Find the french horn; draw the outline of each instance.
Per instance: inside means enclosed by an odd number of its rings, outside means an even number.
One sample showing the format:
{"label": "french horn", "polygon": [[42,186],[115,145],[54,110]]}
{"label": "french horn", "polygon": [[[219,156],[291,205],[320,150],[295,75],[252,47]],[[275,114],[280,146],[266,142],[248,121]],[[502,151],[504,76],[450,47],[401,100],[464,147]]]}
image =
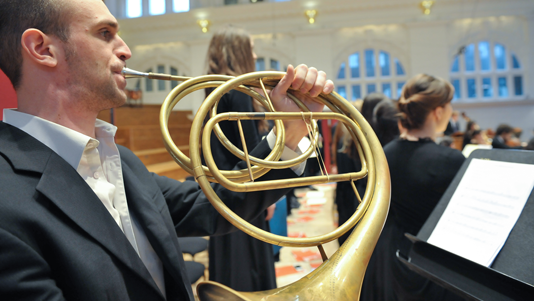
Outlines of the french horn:
{"label": "french horn", "polygon": [[[324,263],[301,279],[289,285],[271,290],[254,292],[239,292],[218,283],[210,281],[200,283],[196,288],[200,301],[217,300],[277,300],[358,300],[367,266],[385,222],[389,208],[390,194],[390,178],[386,159],[380,143],[369,124],[351,104],[336,93],[320,94],[316,99],[329,108],[331,112],[312,112],[288,90],[288,96],[292,98],[303,112],[298,113],[276,112],[267,96],[266,89],[272,89],[283,76],[284,72],[254,72],[235,77],[220,75],[206,75],[193,78],[154,73],[144,73],[125,68],[122,73],[126,78],[141,77],[152,79],[182,81],[166,97],[160,111],[160,126],[166,148],[178,164],[194,177],[216,210],[236,227],[248,234],[267,243],[290,247],[319,247]],[[331,233],[309,238],[291,238],[276,235],[254,227],[226,207],[211,187],[210,182],[216,182],[233,191],[253,191],[295,187],[339,181],[350,181],[360,203],[354,215],[346,222]],[[326,175],[269,181],[253,182],[272,169],[287,168],[301,163],[311,155],[317,140],[317,131],[315,119],[336,119],[344,124],[355,141],[363,168],[357,172],[335,175]],[[224,120],[255,120],[259,119],[274,120],[276,127],[276,143],[271,152],[265,159],[255,158],[234,146],[225,136],[217,123]],[[172,141],[168,128],[168,120],[173,107],[189,93],[206,88],[215,88],[198,110],[193,121],[190,136],[190,157],[185,156]],[[312,125],[312,146],[296,159],[285,161],[279,161],[284,145],[284,128],[281,121],[285,119],[303,119]],[[217,105],[221,97],[232,89],[245,93],[257,100],[266,108],[267,112],[247,112],[243,113],[229,112],[217,114]],[[226,171],[218,169],[211,154],[210,143],[211,130],[231,153],[248,163],[248,169]],[[353,232],[342,246],[328,259],[321,245],[335,239],[355,227]],[[360,198],[353,182],[364,177],[368,178],[365,195]],[[202,165],[201,154],[205,159],[207,166]],[[265,92],[261,94],[255,90],[261,88]]]}

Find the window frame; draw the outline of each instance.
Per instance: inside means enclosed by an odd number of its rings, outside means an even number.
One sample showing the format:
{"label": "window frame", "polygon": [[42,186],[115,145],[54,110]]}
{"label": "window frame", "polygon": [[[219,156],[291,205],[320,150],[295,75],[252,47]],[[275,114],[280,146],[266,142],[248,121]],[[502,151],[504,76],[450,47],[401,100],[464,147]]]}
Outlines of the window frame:
{"label": "window frame", "polygon": [[258,55],[257,60],[263,59],[265,68],[265,70],[259,70],[257,67],[257,61],[255,61],[255,66],[256,70],[254,71],[272,71],[271,69],[273,61],[278,63],[278,69],[274,70],[275,71],[287,71],[287,65],[283,65],[281,60],[273,57],[269,56]]}
{"label": "window frame", "polygon": [[[465,46],[474,45],[474,61],[475,71],[465,71],[465,53],[453,55],[450,61],[449,68],[449,79],[451,83],[455,80],[460,80],[460,98],[453,98],[453,103],[457,104],[464,103],[478,103],[522,100],[526,99],[525,86],[525,78],[524,65],[516,52],[512,51],[509,46],[504,43],[487,39],[483,39],[470,43]],[[490,63],[490,70],[481,70],[481,63],[479,45],[483,42],[489,43]],[[504,69],[497,69],[495,53],[495,46],[498,44],[504,46],[506,65]],[[490,77],[491,81],[492,97],[484,97],[484,91],[483,80]],[[472,98],[468,97],[467,79],[475,79],[475,86],[476,96]],[[499,78],[505,77],[508,94],[507,96],[499,96]],[[514,77],[521,76],[522,84],[522,95],[515,95],[515,90]],[[458,71],[453,73],[452,69],[456,57],[458,57]],[[519,68],[513,68],[513,55],[519,63]]]}
{"label": "window frame", "polygon": [[128,0],[120,0],[122,5],[122,13],[123,17],[127,19],[131,19],[150,16],[158,16],[167,14],[182,13],[191,11],[193,2],[193,0],[189,0],[189,11],[184,11],[174,12],[174,0],[163,0],[165,3],[165,8],[163,13],[157,14],[150,14],[150,0],[140,0],[141,10],[141,15],[132,17],[128,16]]}
{"label": "window frame", "polygon": [[[179,83],[179,82],[164,80],[150,79],[142,77],[144,78],[140,78],[139,87],[144,94],[152,95],[159,94],[166,95],[172,91]],[[160,63],[156,62],[146,67],[143,72],[153,72],[160,73],[158,69],[161,65],[163,68],[164,74],[172,74],[173,72],[172,67],[176,70],[177,75],[188,76],[180,70],[184,69],[179,67],[179,65],[168,63]],[[148,80],[152,82],[152,90],[150,91],[147,90],[147,84]],[[160,89],[160,83],[164,83],[163,84],[164,89]],[[173,87],[172,83],[177,83]],[[138,87],[136,82],[136,88]]]}
{"label": "window frame", "polygon": [[[346,99],[349,101],[354,101],[358,99],[362,99],[369,94],[368,89],[368,85],[375,85],[375,90],[372,92],[378,92],[383,93],[383,84],[390,84],[391,94],[390,99],[397,99],[401,96],[398,92],[398,84],[401,83],[404,85],[408,79],[408,75],[406,66],[393,51],[387,51],[380,47],[374,47],[373,46],[356,49],[345,55],[343,60],[338,62],[335,71],[336,77],[334,81],[337,88],[343,86],[345,89]],[[373,50],[374,58],[374,76],[367,77],[365,54],[366,50]],[[355,78],[351,77],[351,73],[349,59],[354,53],[359,53],[358,57],[359,61],[359,77]],[[380,64],[380,53],[384,52],[389,56],[389,75],[383,76]],[[352,99],[353,85],[360,85],[360,98]],[[342,64],[345,64],[344,74],[345,76],[342,80],[338,77]],[[397,75],[397,61],[398,61],[404,74],[402,75]]]}

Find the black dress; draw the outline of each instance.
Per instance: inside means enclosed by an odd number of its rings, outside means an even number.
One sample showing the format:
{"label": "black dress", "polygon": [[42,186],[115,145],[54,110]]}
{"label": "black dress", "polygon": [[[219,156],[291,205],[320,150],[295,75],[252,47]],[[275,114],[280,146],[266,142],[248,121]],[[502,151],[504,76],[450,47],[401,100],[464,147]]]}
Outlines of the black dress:
{"label": "black dress", "polygon": [[[344,223],[354,214],[360,202],[358,201],[351,184],[349,181],[337,182],[335,201],[337,206],[338,216],[338,223],[340,227]],[[359,158],[357,152],[354,152],[351,157],[346,153],[339,151],[337,153],[337,158],[338,174],[357,172],[361,170],[362,166]],[[363,198],[367,181],[366,178],[355,181],[355,185],[361,198]],[[339,245],[341,246],[348,238],[352,232],[352,230],[350,230],[338,238]]]}
{"label": "black dress", "polygon": [[[218,282],[239,291],[256,291],[276,288],[276,278],[275,274],[273,249],[271,245],[256,239],[240,231],[237,231],[226,235],[210,237],[209,250],[209,279]],[[218,112],[253,112],[252,98],[243,93],[232,90],[221,98],[218,107]],[[212,133],[211,142],[213,157],[219,169],[224,170],[231,170],[236,163],[240,160],[227,150]],[[241,121],[248,151],[252,150],[261,140],[255,120],[250,120]],[[242,144],[236,121],[224,121],[219,123],[226,137],[238,148],[242,149]],[[250,222],[250,223],[261,229],[269,231],[268,223],[265,219],[265,212]]]}
{"label": "black dress", "polygon": [[465,159],[463,155],[457,150],[437,145],[429,139],[421,139],[417,141],[410,141],[397,139],[385,146],[384,151],[390,168],[392,188],[391,203],[387,221],[370,261],[364,280],[362,289],[361,300],[464,300],[458,296],[414,272],[410,270],[396,258],[396,250],[406,251],[404,233],[417,234],[460,168]]}

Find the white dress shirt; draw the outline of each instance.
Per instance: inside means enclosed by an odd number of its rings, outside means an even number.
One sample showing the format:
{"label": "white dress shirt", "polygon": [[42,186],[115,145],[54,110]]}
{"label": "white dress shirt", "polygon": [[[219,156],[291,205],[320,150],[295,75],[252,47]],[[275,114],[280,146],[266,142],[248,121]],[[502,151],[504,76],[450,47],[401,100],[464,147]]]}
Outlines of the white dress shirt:
{"label": "white dress shirt", "polygon": [[120,156],[114,138],[117,128],[113,125],[100,120],[96,120],[95,127],[95,139],[63,126],[38,117],[13,110],[4,109],[3,121],[22,130],[37,139],[55,152],[72,166],[92,189],[111,215],[143,262],[164,296],[165,296],[165,286],[162,263],[149,242],[142,228],[129,212],[124,185]]}
{"label": "white dress shirt", "polygon": [[[127,238],[143,262],[164,296],[165,296],[165,286],[162,263],[152,247],[139,223],[129,213],[125,191],[120,156],[114,138],[117,127],[101,120],[96,119],[95,128],[95,139],[63,126],[35,116],[20,112],[13,109],[3,109],[3,121],[22,130],[50,148],[75,169],[96,194]],[[289,160],[294,158],[303,153],[300,148],[295,152],[285,147],[281,159]],[[268,144],[271,149],[275,146],[276,135],[271,131],[267,137]],[[305,168],[305,162],[291,168],[297,175],[301,175]]]}

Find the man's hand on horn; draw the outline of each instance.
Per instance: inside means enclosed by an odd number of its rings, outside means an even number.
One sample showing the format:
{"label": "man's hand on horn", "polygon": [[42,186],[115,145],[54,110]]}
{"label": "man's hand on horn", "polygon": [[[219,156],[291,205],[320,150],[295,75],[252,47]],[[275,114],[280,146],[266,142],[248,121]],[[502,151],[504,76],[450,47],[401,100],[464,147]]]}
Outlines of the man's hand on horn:
{"label": "man's hand on horn", "polygon": [[[321,93],[328,94],[334,90],[334,85],[331,80],[327,80],[325,72],[319,71],[314,67],[308,68],[306,65],[302,64],[295,68],[291,65],[288,66],[286,74],[270,93],[270,97],[273,101],[273,105],[276,111],[283,112],[299,112],[301,111],[291,98],[287,97],[287,92],[290,87],[295,91],[291,92],[306,105],[311,112],[322,112],[325,105],[313,99]],[[285,145],[291,149],[295,150],[298,144],[303,137],[309,133],[304,120],[284,120],[285,134],[286,138]]]}

